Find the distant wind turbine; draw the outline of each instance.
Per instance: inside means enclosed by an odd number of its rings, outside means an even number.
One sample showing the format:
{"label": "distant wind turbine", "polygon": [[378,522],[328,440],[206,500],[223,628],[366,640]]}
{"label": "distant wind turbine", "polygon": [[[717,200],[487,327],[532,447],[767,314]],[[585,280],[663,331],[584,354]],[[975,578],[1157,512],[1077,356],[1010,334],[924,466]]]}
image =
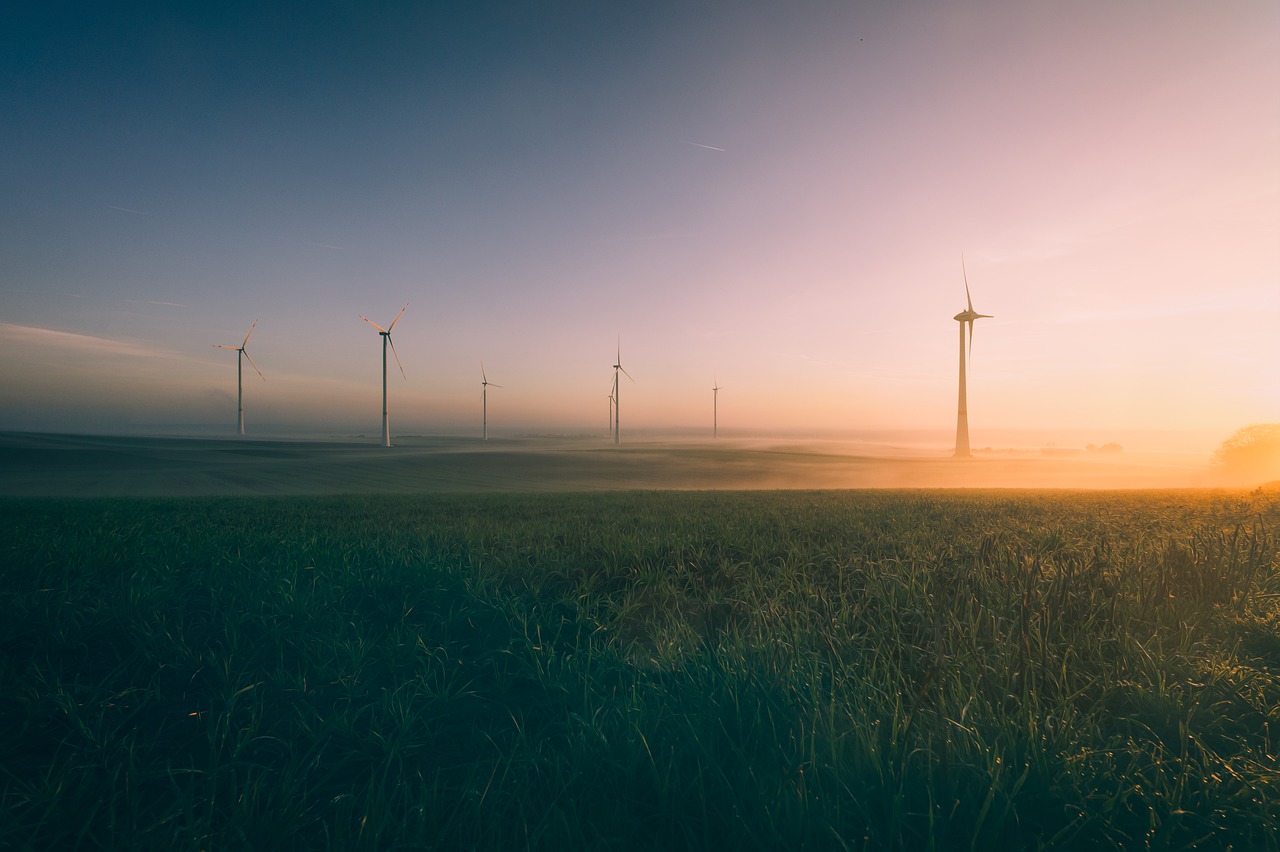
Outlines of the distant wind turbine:
{"label": "distant wind turbine", "polygon": [[390,447],[389,423],[387,397],[387,363],[386,354],[389,345],[403,378],[407,379],[391,339],[391,333],[394,327],[407,308],[407,302],[385,330],[362,314],[358,317],[377,330],[383,339],[383,351],[382,355],[383,379],[382,383],[383,393],[382,414],[383,446]]}
{"label": "distant wind turbine", "polygon": [[956,440],[954,456],[960,458],[971,457],[967,413],[965,324],[969,326],[969,355],[971,355],[974,321],[979,318],[989,318],[993,316],[976,313],[973,308],[967,280],[967,273],[962,255],[962,271],[964,275],[967,305],[966,310],[953,317],[959,324],[959,384]]}
{"label": "distant wind turbine", "polygon": [[607,397],[609,408],[609,434],[612,435],[613,431],[614,401],[615,403],[612,387]]}
{"label": "distant wind turbine", "polygon": [[613,426],[615,446],[620,443],[620,418],[619,395],[620,384],[619,373],[626,375],[628,378],[634,382],[634,378],[622,367],[620,356],[620,338],[619,340],[616,360],[613,366],[615,371],[613,387],[613,399],[614,419]]}
{"label": "distant wind turbine", "polygon": [[713,438],[718,438],[718,390],[722,388],[718,384],[718,380],[713,380]]}
{"label": "distant wind turbine", "polygon": [[248,359],[265,383],[265,378],[247,353],[246,345],[256,326],[256,318],[240,347],[217,344],[213,347],[238,351],[237,366],[238,400],[238,430],[241,435],[245,434],[243,403],[242,368],[242,359]]}
{"label": "distant wind turbine", "polygon": [[487,387],[491,385],[497,388],[501,388],[503,386],[488,382],[482,362],[482,410],[483,434],[484,440],[487,440]]}

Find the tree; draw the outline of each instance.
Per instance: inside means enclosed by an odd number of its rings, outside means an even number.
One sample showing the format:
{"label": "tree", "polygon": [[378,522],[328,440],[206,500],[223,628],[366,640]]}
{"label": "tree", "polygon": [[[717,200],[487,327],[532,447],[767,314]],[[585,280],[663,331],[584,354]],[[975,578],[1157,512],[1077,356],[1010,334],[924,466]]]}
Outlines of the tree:
{"label": "tree", "polygon": [[1215,452],[1212,461],[1214,468],[1221,474],[1234,481],[1249,482],[1261,482],[1280,478],[1280,423],[1263,423],[1241,428],[1221,444]]}

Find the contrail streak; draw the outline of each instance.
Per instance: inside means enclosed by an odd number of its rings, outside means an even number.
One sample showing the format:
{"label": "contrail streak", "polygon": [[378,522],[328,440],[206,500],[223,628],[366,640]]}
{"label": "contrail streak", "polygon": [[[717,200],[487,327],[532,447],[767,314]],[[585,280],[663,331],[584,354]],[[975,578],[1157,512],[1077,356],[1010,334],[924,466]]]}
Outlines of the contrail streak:
{"label": "contrail streak", "polygon": [[682,141],[686,144],[704,149],[720,152],[726,152],[728,149],[685,140]]}

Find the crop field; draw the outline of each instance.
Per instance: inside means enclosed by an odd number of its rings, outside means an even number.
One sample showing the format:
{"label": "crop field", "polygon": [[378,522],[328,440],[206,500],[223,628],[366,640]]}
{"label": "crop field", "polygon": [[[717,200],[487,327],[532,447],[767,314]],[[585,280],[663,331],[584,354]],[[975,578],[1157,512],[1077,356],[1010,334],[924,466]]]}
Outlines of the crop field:
{"label": "crop field", "polygon": [[39,499],[0,499],[0,848],[194,849],[1076,849],[1276,849],[1280,810],[1280,494],[1270,491],[773,491]]}

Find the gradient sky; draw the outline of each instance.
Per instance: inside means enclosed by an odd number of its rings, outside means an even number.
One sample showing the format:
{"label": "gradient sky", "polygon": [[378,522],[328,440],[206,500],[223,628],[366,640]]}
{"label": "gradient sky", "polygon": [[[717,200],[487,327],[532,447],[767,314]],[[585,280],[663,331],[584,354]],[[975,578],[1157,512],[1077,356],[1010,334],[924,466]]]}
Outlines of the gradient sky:
{"label": "gradient sky", "polygon": [[635,381],[622,387],[625,426],[710,428],[712,381],[720,381],[720,426],[758,431],[954,429],[962,252],[979,320],[968,393],[974,447],[1001,429],[1084,435],[1099,443],[1148,429],[1224,438],[1243,424],[1280,420],[1280,10],[1275,0],[1191,2],[454,3],[66,3],[5,3],[0,26],[0,428],[63,431],[234,430],[236,356],[211,344],[237,344],[258,319],[249,351],[268,379],[245,377],[248,432],[380,430],[380,339],[356,314],[384,324],[409,302],[394,337],[408,380],[391,375],[392,432],[479,433],[481,363],[500,388],[489,393],[490,429],[605,431],[615,346]]}

